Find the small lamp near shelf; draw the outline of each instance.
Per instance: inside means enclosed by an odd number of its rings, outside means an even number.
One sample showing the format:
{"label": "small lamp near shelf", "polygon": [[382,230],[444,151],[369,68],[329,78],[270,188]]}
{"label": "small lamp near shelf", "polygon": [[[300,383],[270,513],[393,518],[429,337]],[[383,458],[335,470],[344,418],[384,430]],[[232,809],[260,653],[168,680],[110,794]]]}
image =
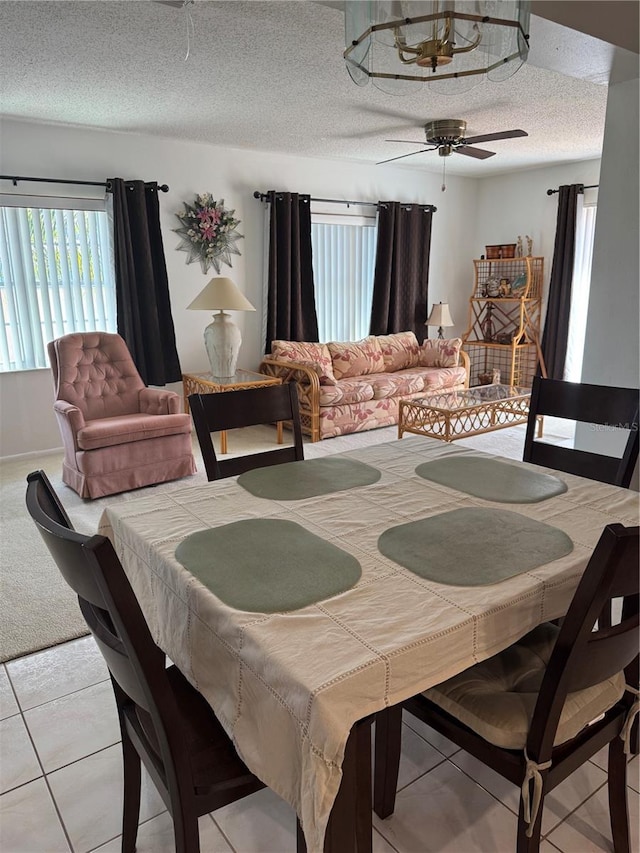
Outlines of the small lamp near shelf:
{"label": "small lamp near shelf", "polygon": [[225,313],[223,309],[232,310],[255,311],[254,307],[239,290],[233,281],[226,277],[214,277],[187,307],[191,310],[204,310],[219,311],[213,318],[213,322],[205,328],[204,339],[212,374],[216,378],[229,378],[235,375],[241,340],[240,329],[232,322],[230,315]]}
{"label": "small lamp near shelf", "polygon": [[431,311],[425,325],[438,327],[438,338],[443,340],[443,328],[450,327],[455,325],[452,319],[449,308],[447,303],[440,302],[432,305]]}

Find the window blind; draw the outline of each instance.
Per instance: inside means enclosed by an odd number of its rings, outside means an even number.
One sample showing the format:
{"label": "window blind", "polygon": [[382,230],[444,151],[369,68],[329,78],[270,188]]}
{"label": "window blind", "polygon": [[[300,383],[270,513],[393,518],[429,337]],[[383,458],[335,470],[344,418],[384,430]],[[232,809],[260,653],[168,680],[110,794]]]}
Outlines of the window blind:
{"label": "window blind", "polygon": [[377,231],[374,220],[365,224],[337,224],[329,222],[312,222],[313,266],[320,342],[357,340],[368,335],[371,310]]}
{"label": "window blind", "polygon": [[115,286],[107,215],[105,211],[3,206],[0,210],[0,371],[29,369],[48,366],[46,343],[73,331],[116,330]]}

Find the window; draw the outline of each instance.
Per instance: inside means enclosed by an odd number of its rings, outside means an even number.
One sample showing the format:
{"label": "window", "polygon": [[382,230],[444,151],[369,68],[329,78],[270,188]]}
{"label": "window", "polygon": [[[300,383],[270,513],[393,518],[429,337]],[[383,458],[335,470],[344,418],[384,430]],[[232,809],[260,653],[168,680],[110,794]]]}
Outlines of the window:
{"label": "window", "polygon": [[316,306],[320,342],[358,340],[369,334],[375,262],[377,229],[375,216],[365,216],[351,213],[329,214],[312,212],[312,243]]}
{"label": "window", "polygon": [[586,201],[579,205],[577,213],[575,252],[566,360],[563,378],[567,381],[580,382],[581,378],[589,298],[597,205]]}
{"label": "window", "polygon": [[110,241],[110,230],[104,201],[82,200],[80,209],[70,209],[65,200],[32,198],[26,205],[24,197],[19,197],[21,206],[15,206],[18,197],[3,196],[0,200],[0,372],[48,367],[46,344],[53,339],[73,331],[116,330],[115,284]]}

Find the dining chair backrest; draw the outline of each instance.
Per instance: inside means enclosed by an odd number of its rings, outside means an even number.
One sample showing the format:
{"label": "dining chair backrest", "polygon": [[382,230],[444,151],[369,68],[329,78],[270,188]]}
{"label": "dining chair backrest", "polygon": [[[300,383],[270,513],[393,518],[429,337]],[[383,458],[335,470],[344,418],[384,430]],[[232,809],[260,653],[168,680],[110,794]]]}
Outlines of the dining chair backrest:
{"label": "dining chair backrest", "polygon": [[[535,377],[533,381],[523,460],[529,462],[602,482],[628,487],[638,459],[639,446],[638,413],[640,392],[636,389],[582,384]],[[630,431],[622,456],[612,456],[548,443],[535,438],[537,418],[551,416],[612,429],[616,427]]]}
{"label": "dining chair backrest", "polygon": [[[541,685],[529,733],[528,754],[545,761],[551,753],[558,723],[567,695],[601,683],[625,669],[629,684],[638,684],[639,614],[640,577],[638,572],[640,528],[613,524],[605,527],[581,579],[562,624]],[[614,610],[620,613],[619,621],[612,626],[609,619],[599,625],[601,613],[611,614]]]}
{"label": "dining chair backrest", "polygon": [[106,661],[112,677],[128,697],[153,718],[154,735],[160,742],[167,741],[164,721],[175,717],[175,708],[171,707],[171,692],[166,684],[165,655],[154,642],[133,591],[110,541],[102,536],[88,536],[74,531],[44,471],[37,471],[29,474],[26,501],[28,510],[63,577],[77,595],[83,615]]}
{"label": "dining chair backrest", "polygon": [[63,577],[78,596],[81,611],[109,669],[117,707],[122,743],[124,774],[122,851],[131,853],[135,850],[140,808],[140,760],[145,765],[173,819],[176,850],[180,853],[200,853],[198,817],[253,793],[264,786],[240,759],[230,739],[207,702],[174,665],[167,667],[166,655],[154,642],[136,597],[111,542],[103,536],[86,536],[74,530],[44,472],[36,471],[28,476],[26,501],[28,510]]}
{"label": "dining chair backrest", "polygon": [[[303,461],[304,455],[296,383],[285,384],[235,391],[190,395],[188,400],[209,481],[236,475],[255,468],[295,461]],[[211,435],[214,432],[263,424],[270,424],[281,421],[290,422],[293,430],[293,444],[273,450],[239,456],[228,459],[219,459],[216,454]]]}

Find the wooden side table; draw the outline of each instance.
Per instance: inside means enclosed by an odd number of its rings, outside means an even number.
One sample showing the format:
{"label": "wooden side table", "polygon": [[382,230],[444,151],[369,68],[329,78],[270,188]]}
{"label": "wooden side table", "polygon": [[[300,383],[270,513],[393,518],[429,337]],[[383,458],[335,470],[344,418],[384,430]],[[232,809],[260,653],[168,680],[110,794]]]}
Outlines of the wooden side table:
{"label": "wooden side table", "polygon": [[[225,378],[215,377],[209,372],[182,374],[184,401],[184,411],[189,414],[188,398],[190,394],[197,393],[205,394],[229,391],[237,391],[264,386],[269,386],[282,384],[282,380],[278,377],[273,377],[243,369],[238,369],[233,377]],[[227,454],[227,431],[220,431],[221,454]],[[283,440],[283,431],[282,422],[277,422],[277,441],[280,445]]]}

